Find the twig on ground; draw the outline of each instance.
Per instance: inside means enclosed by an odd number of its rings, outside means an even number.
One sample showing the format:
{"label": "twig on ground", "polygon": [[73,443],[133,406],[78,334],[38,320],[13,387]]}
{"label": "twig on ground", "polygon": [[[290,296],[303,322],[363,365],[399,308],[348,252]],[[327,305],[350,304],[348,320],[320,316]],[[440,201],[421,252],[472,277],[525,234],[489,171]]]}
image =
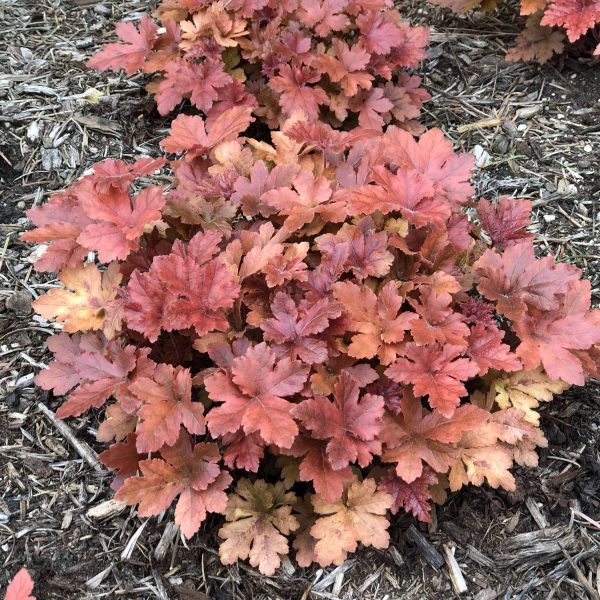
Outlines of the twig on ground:
{"label": "twig on ground", "polygon": [[52,423],[59,432],[70,444],[81,457],[83,459],[100,474],[106,474],[106,470],[98,459],[97,454],[89,447],[87,443],[78,439],[67,424],[56,418],[55,414],[42,402],[37,403],[38,408]]}

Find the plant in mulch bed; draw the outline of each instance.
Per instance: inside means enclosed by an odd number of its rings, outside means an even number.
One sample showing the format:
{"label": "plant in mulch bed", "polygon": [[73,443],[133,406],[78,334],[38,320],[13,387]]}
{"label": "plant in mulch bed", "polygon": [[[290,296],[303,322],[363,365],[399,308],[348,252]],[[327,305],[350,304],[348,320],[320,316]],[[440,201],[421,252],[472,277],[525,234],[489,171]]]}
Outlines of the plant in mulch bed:
{"label": "plant in mulch bed", "polygon": [[[504,198],[497,203],[473,200],[471,155],[454,153],[441,131],[434,128],[418,137],[400,127],[335,130],[327,114],[276,108],[278,127],[262,140],[251,137],[253,119],[265,117],[259,106],[244,101],[205,115],[177,115],[162,145],[174,175],[170,188],[144,183],[166,160],[144,158],[131,165],[112,159],[96,164],[91,173],[28,214],[35,226],[23,239],[48,245],[35,268],[58,272],[62,284],[34,302],[38,314],[61,325],[63,331],[47,340],[55,360],[36,377],[37,385],[67,397],[57,413],[62,419],[105,407],[97,439],[113,443],[100,457],[115,473],[116,496],[148,518],[174,506],[174,519],[187,539],[196,534],[209,512],[222,514],[220,558],[227,565],[246,558],[264,574],[273,574],[291,545],[301,566],[340,564],[360,543],[384,549],[389,543],[389,516],[405,510],[428,522],[432,503],[470,483],[514,490],[513,464],[536,466],[536,448],[547,445],[539,426],[538,404],[597,373],[600,313],[590,310],[590,286],[575,267],[534,255],[529,202]],[[387,3],[318,2],[325,14],[359,22],[362,12],[377,22]],[[162,6],[172,17],[200,24],[224,5],[183,1]],[[298,16],[298,32],[314,27],[322,57],[338,46],[317,23],[307,24]],[[265,10],[267,2],[229,3],[230,14]],[[260,32],[252,18],[233,30]],[[358,48],[368,49],[364,33],[354,35]],[[217,46],[227,31],[211,29]],[[234,49],[244,36],[225,37]]]}
{"label": "plant in mulch bed", "polygon": [[[565,46],[565,35],[569,43],[582,42],[586,33],[590,38],[590,43],[585,43],[583,47],[588,46],[586,55],[600,56],[600,40],[598,36],[600,24],[600,0],[521,0],[519,12],[522,17],[526,17],[524,29],[516,39],[514,45],[507,53],[507,59],[513,61],[537,61],[544,64],[555,54],[562,54]],[[429,0],[433,3],[446,8],[450,8],[457,13],[463,13],[478,7],[487,12],[496,8],[501,0]]]}
{"label": "plant in mulch bed", "polygon": [[162,28],[148,15],[137,26],[131,23],[120,23],[116,29],[122,43],[109,43],[87,63],[98,70],[123,69],[130,75],[139,70],[154,76],[148,87],[154,94],[160,114],[170,113],[186,98],[206,115],[208,125],[228,108],[246,105],[272,128],[277,128],[299,107],[309,120],[322,119],[336,127],[357,125],[380,130],[386,122],[404,123],[407,128],[421,128],[413,120],[419,116],[422,103],[431,96],[420,86],[420,78],[405,72],[406,68],[416,67],[424,57],[429,32],[426,28],[408,26],[389,0],[310,0],[300,3],[295,0],[232,0],[225,2],[197,0],[166,0],[154,13]]}

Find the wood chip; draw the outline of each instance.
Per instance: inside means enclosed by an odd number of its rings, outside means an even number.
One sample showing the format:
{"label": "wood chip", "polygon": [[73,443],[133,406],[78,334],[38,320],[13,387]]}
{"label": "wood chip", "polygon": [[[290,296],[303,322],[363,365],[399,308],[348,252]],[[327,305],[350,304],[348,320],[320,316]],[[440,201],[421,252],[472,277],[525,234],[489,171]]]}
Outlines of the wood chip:
{"label": "wood chip", "polygon": [[454,547],[449,546],[448,544],[444,544],[443,547],[444,557],[449,570],[449,573],[452,584],[457,594],[462,594],[467,592],[468,588],[457,561],[456,560],[454,554]]}
{"label": "wood chip", "polygon": [[479,565],[484,567],[489,570],[493,570],[495,565],[494,561],[485,555],[479,550],[472,545],[470,543],[467,547],[468,556]]}
{"label": "wood chip", "polygon": [[122,513],[125,509],[127,505],[119,500],[114,499],[110,499],[94,506],[86,511],[86,516],[95,520],[106,520],[114,517]]}
{"label": "wood chip", "polygon": [[480,129],[485,128],[494,128],[502,125],[502,119],[495,117],[477,121],[472,123],[468,123],[457,127],[457,131],[460,133],[463,133]]}
{"label": "wood chip", "polygon": [[571,551],[577,547],[578,539],[574,531],[567,527],[558,526],[541,530],[516,535],[510,538],[504,543],[501,554],[497,556],[497,564],[503,568],[513,568],[518,572],[524,572],[531,568],[546,565],[556,560],[563,554],[563,550]]}
{"label": "wood chip", "polygon": [[157,561],[162,561],[165,557],[173,541],[176,537],[179,531],[179,527],[172,521],[168,521],[165,525],[162,535],[154,551],[154,556]]}
{"label": "wood chip", "polygon": [[594,600],[600,600],[600,594],[597,592],[581,570],[574,562],[568,553],[563,549],[563,553],[567,561],[573,570],[579,583],[584,587],[590,596]]}
{"label": "wood chip", "polygon": [[70,444],[83,459],[99,473],[105,474],[106,470],[98,459],[97,454],[90,448],[86,442],[79,440],[64,421],[57,419],[52,411],[42,402],[38,402],[37,407],[51,422],[57,430]]}
{"label": "wood chip", "polygon": [[77,113],[72,118],[78,123],[86,127],[109,134],[115,135],[121,133],[121,126],[116,122],[105,118]]}
{"label": "wood chip", "polygon": [[406,533],[406,537],[415,544],[427,562],[432,566],[438,569],[444,565],[444,559],[440,553],[434,548],[426,538],[415,526],[411,524]]}
{"label": "wood chip", "polygon": [[536,523],[540,529],[545,529],[550,525],[542,513],[535,500],[531,497],[527,497],[525,503],[529,511]]}

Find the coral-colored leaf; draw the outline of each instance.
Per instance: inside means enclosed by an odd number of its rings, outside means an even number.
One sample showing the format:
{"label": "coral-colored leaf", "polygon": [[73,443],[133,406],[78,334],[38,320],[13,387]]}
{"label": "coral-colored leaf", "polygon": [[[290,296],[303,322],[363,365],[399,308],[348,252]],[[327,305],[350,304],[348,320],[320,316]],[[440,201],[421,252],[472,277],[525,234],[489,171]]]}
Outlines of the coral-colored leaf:
{"label": "coral-colored leaf", "polygon": [[92,407],[99,408],[110,396],[115,395],[126,409],[135,409],[136,403],[132,402],[127,385],[137,377],[147,375],[154,367],[154,363],[147,358],[148,349],[137,349],[132,345],[123,347],[116,341],[108,341],[102,336],[87,334],[82,336],[61,334],[49,338],[48,347],[54,354],[55,360],[50,363],[48,369],[41,371],[36,377],[36,383],[44,389],[52,390],[57,394],[64,394],[72,390],[66,402],[58,409],[57,414],[60,418],[79,415]]}
{"label": "coral-colored leaf", "polygon": [[[92,188],[98,195],[109,194],[113,191],[127,192],[135,179],[143,176],[152,174],[155,170],[163,166],[166,161],[162,159],[143,158],[129,164],[123,161],[110,159],[94,164],[93,168],[94,174],[85,178],[75,185],[76,190],[81,189],[85,207],[85,201],[89,196],[93,196]],[[91,206],[96,210],[102,210],[102,206]]]}
{"label": "coral-colored leaf", "polygon": [[223,442],[227,447],[223,455],[224,463],[231,468],[236,468],[243,469],[254,472],[258,472],[260,461],[264,455],[264,442],[258,433],[247,434],[241,429],[236,433],[223,436]]}
{"label": "coral-colored leaf", "polygon": [[460,346],[466,346],[469,333],[469,328],[464,322],[462,315],[451,309],[452,297],[446,292],[439,293],[432,287],[422,289],[420,296],[420,302],[411,301],[412,306],[420,318],[411,322],[410,328],[414,341],[419,345],[431,344],[437,342],[441,344],[450,344]]}
{"label": "coral-colored leaf", "polygon": [[484,375],[491,369],[509,372],[516,371],[521,368],[521,363],[515,354],[511,350],[507,344],[502,343],[505,333],[495,326],[486,326],[479,324],[473,327],[469,336],[467,354],[479,367],[479,374]]}
{"label": "coral-colored leaf", "polygon": [[157,515],[168,508],[177,496],[180,496],[175,509],[175,520],[186,538],[190,538],[199,528],[206,517],[206,512],[224,512],[228,498],[224,491],[232,480],[228,473],[222,471],[218,463],[221,458],[216,444],[203,443],[192,446],[188,435],[182,432],[175,446],[161,448],[162,458],[154,458],[139,462],[141,475],[128,478],[116,494],[116,498],[130,505],[138,504],[139,515],[145,517]]}
{"label": "coral-colored leaf", "polygon": [[136,437],[134,433],[130,433],[124,442],[118,442],[113,444],[99,455],[99,459],[109,468],[117,471],[116,476],[116,480],[111,487],[118,489],[122,484],[125,479],[137,473],[139,469],[139,463],[146,457],[139,453],[136,446]]}
{"label": "coral-colored leaf", "polygon": [[340,228],[336,234],[324,234],[316,239],[318,249],[322,254],[331,258],[338,256],[339,254],[344,255],[345,259],[343,266],[344,270],[351,270],[358,280],[371,276],[380,277],[387,274],[393,261],[393,256],[387,248],[389,237],[385,231],[376,231],[371,217],[365,217],[353,225],[346,223]]}
{"label": "coral-colored leaf", "polygon": [[457,408],[451,418],[447,418],[437,411],[429,412],[422,408],[420,400],[415,397],[406,389],[401,402],[401,410],[399,416],[387,412],[384,420],[381,438],[384,443],[383,462],[396,462],[396,474],[408,483],[412,483],[423,474],[423,463],[428,464],[435,472],[444,473],[453,464],[458,454],[456,443],[460,441],[463,432],[476,430],[488,420],[489,412],[472,405],[465,405]]}
{"label": "coral-colored leaf", "polygon": [[318,119],[319,106],[327,104],[328,98],[324,90],[319,87],[311,87],[307,84],[319,82],[321,76],[308,67],[284,64],[280,68],[279,75],[270,79],[270,85],[273,90],[281,94],[280,103],[285,114],[290,115],[296,109],[302,110],[309,121]]}
{"label": "coral-colored leaf", "polygon": [[231,307],[239,292],[239,287],[234,278],[222,262],[212,258],[218,251],[221,234],[215,231],[197,233],[187,244],[176,241],[170,254],[156,257],[147,273],[134,272],[129,282],[124,311],[124,319],[129,327],[144,334],[153,342],[157,339],[161,329],[168,331],[193,327],[200,337],[215,329],[222,330],[227,328],[226,310]]}
{"label": "coral-colored leaf", "polygon": [[116,259],[124,260],[130,252],[139,248],[139,239],[147,225],[152,222],[160,219],[161,214],[160,210],[165,202],[162,186],[151,186],[141,191],[138,195],[131,197],[127,191],[113,190],[109,193],[87,199],[81,201],[81,205],[88,215],[97,221],[89,225],[77,236],[77,242],[84,247],[98,252],[99,258],[104,264]]}
{"label": "coral-colored leaf", "polygon": [[140,452],[148,453],[159,450],[163,445],[171,446],[175,444],[180,434],[180,427],[183,426],[189,433],[197,435],[204,433],[205,428],[203,404],[199,402],[191,402],[191,378],[190,371],[181,367],[175,367],[165,364],[158,364],[151,378],[139,377],[129,385],[129,390],[141,400],[141,406],[138,410],[140,422],[136,430],[137,436],[137,446]]}
{"label": "coral-colored leaf", "polygon": [[433,186],[435,197],[439,199],[443,198],[453,207],[461,206],[471,196],[473,190],[469,183],[474,162],[473,155],[454,153],[451,142],[445,138],[443,132],[439,129],[431,129],[422,135],[417,142],[411,133],[394,126],[389,126],[382,140],[382,147],[383,155],[386,161],[403,169],[414,170],[423,178],[425,182]]}
{"label": "coral-colored leaf", "polygon": [[35,600],[35,598],[32,594],[34,586],[34,583],[26,568],[22,568],[14,577],[6,590],[5,600]]}
{"label": "coral-colored leaf", "polygon": [[351,320],[350,330],[356,332],[348,349],[349,355],[358,358],[371,358],[378,356],[382,364],[389,364],[395,359],[401,348],[401,343],[404,339],[405,333],[411,326],[418,315],[410,311],[399,311],[404,301],[399,294],[395,283],[391,281],[386,284],[377,295],[367,286],[361,286],[348,281],[336,283],[334,287],[334,294],[344,307],[350,316]]}
{"label": "coral-colored leaf", "polygon": [[278,214],[287,216],[285,226],[291,231],[296,230],[309,223],[319,214],[326,221],[341,221],[340,208],[328,203],[332,193],[330,184],[325,177],[315,178],[309,171],[301,170],[293,181],[294,190],[288,188],[275,188],[263,194],[262,199],[267,205],[277,210]]}
{"label": "coral-colored leaf", "polygon": [[359,113],[358,119],[360,127],[367,129],[381,130],[384,124],[384,120],[381,115],[392,110],[394,106],[390,100],[384,96],[384,88],[376,87],[366,92],[364,91],[359,93],[351,99],[350,108],[354,111]]}
{"label": "coral-colored leaf", "polygon": [[36,225],[36,229],[21,234],[21,239],[27,242],[48,244],[43,255],[35,261],[35,270],[51,272],[66,267],[74,268],[79,266],[87,255],[89,251],[77,244],[77,238],[83,229],[93,221],[82,211],[78,209],[77,190],[70,190],[56,194],[49,202],[41,206],[32,208],[27,211],[27,216]]}
{"label": "coral-colored leaf", "polygon": [[266,206],[264,199],[264,193],[277,188],[288,188],[298,172],[298,165],[278,164],[270,172],[263,160],[256,161],[250,170],[249,177],[241,176],[235,182],[235,191],[232,196],[232,200],[241,202],[243,211],[246,216],[254,216],[259,213],[265,216],[271,215],[272,209]]}
{"label": "coral-colored leaf", "polygon": [[307,364],[325,362],[328,356],[327,345],[325,341],[315,336],[326,330],[329,325],[330,320],[339,317],[342,311],[341,305],[326,298],[322,298],[312,305],[303,306],[299,312],[293,299],[280,291],[275,297],[271,305],[273,318],[265,320],[261,327],[264,333],[264,339],[275,343],[272,347],[276,353],[288,355],[291,359],[299,358]]}
{"label": "coral-colored leaf", "polygon": [[36,264],[36,270],[53,271],[65,266],[74,268],[79,266],[90,250],[99,251],[99,259],[105,263],[116,258],[125,258],[130,251],[139,249],[139,238],[150,223],[160,218],[159,209],[163,206],[162,188],[154,186],[134,196],[129,195],[129,188],[136,178],[149,174],[164,164],[164,160],[147,158],[128,164],[118,160],[105,160],[94,165],[94,173],[81,179],[68,190],[55,195],[46,205],[30,209],[27,214],[38,228],[22,235],[23,240],[50,244]]}
{"label": "coral-colored leaf", "polygon": [[384,95],[393,105],[390,112],[397,122],[401,123],[411,119],[415,119],[420,115],[423,103],[431,99],[431,97],[427,91],[419,87],[421,83],[421,79],[416,76],[409,76],[401,72],[400,84],[395,84],[391,82],[387,82],[384,87]]}
{"label": "coral-colored leaf", "polygon": [[565,28],[569,41],[574,42],[600,21],[600,3],[596,0],[554,0],[550,4],[544,11],[544,15],[541,21],[541,26],[561,26]]}
{"label": "coral-colored leaf", "polygon": [[343,13],[349,0],[308,0],[302,3],[298,13],[298,17],[305,26],[315,29],[315,33],[321,37],[329,37],[333,31],[344,31],[350,24],[348,16]]}
{"label": "coral-colored leaf", "polygon": [[556,296],[562,305],[556,310],[529,315],[514,324],[515,330],[521,342],[516,351],[526,369],[534,369],[541,364],[552,379],[560,379],[572,385],[584,385],[586,371],[584,365],[576,351],[581,350],[589,350],[592,346],[600,344],[600,311],[589,311],[591,296],[591,287],[589,281],[578,281],[569,288],[563,288],[561,294]]}
{"label": "coral-colored leaf", "polygon": [[486,200],[480,200],[478,204],[478,214],[482,227],[491,239],[495,247],[501,250],[508,246],[527,240],[533,239],[534,235],[525,229],[531,225],[530,217],[532,208],[530,201],[502,197],[496,205]]}
{"label": "coral-colored leaf", "polygon": [[396,24],[386,21],[383,15],[374,11],[366,11],[365,13],[357,17],[356,21],[361,33],[360,40],[366,49],[371,51],[376,54],[387,54],[398,42],[401,37],[401,30]]}
{"label": "coral-colored leaf", "polygon": [[66,333],[62,333],[48,338],[47,343],[48,348],[54,355],[54,360],[49,364],[47,368],[40,371],[36,376],[35,380],[36,384],[46,390],[53,390],[55,394],[61,395],[66,393],[80,383],[80,376],[76,367],[76,361],[82,351],[80,347],[80,336],[70,336]]}
{"label": "coral-colored leaf", "polygon": [[360,389],[358,382],[347,372],[342,372],[334,387],[334,401],[330,400],[324,396],[318,396],[304,401],[292,409],[292,413],[315,438],[329,440],[327,446],[327,456],[332,467],[339,470],[356,461],[364,468],[371,462],[373,454],[379,454],[382,448],[378,440],[385,400],[380,396],[368,394],[359,399]]}
{"label": "coral-colored leaf", "polygon": [[333,55],[329,55],[325,54],[319,57],[313,62],[313,66],[324,71],[329,77],[331,81],[338,83],[344,92],[349,97],[354,96],[361,88],[366,90],[370,89],[373,76],[363,69],[368,65],[370,58],[369,53],[358,44],[350,48],[347,44],[339,40],[334,40],[333,45]]}
{"label": "coral-colored leaf", "polygon": [[291,244],[287,245],[283,254],[276,254],[269,259],[266,265],[262,268],[267,286],[271,288],[282,285],[284,282],[293,280],[302,282],[308,280],[308,270],[307,265],[304,261],[308,253],[309,247],[308,242],[302,242],[298,244]]}
{"label": "coral-colored leaf", "polygon": [[180,114],[171,123],[170,135],[160,142],[165,151],[173,153],[188,151],[188,156],[192,157],[198,154],[202,154],[215,146],[243,132],[253,120],[249,108],[242,106],[225,110],[207,129],[203,117]]}
{"label": "coral-colored leaf", "polygon": [[479,365],[466,358],[459,358],[466,350],[459,346],[430,344],[420,347],[412,343],[406,345],[404,357],[399,359],[386,370],[386,375],[395,381],[413,384],[414,393],[418,396],[428,396],[428,401],[431,407],[437,409],[444,417],[452,417],[460,402],[460,398],[468,394],[462,382],[476,375],[479,371]]}
{"label": "coral-colored leaf", "polygon": [[345,484],[353,481],[355,477],[351,468],[347,466],[342,468],[334,469],[327,454],[328,440],[320,440],[302,435],[297,437],[292,447],[288,452],[293,456],[302,457],[299,467],[299,478],[303,481],[312,482],[315,491],[327,501],[334,502],[342,496]]}
{"label": "coral-colored leaf", "polygon": [[153,49],[157,36],[158,27],[149,16],[144,16],[137,27],[131,22],[121,22],[116,25],[116,33],[124,43],[111,43],[106,45],[87,62],[87,67],[101,71],[109,69],[116,71],[122,68],[127,74],[132,75],[138,70],[142,70],[146,61]]}
{"label": "coral-colored leaf", "polygon": [[114,440],[118,442],[126,438],[129,434],[135,430],[137,423],[137,417],[128,413],[122,408],[120,404],[115,403],[107,407],[105,414],[105,420],[101,422],[97,430],[96,439],[101,442],[108,442]]}
{"label": "coral-colored leaf", "polygon": [[232,82],[232,77],[223,70],[223,62],[208,58],[203,62],[199,63],[185,60],[169,61],[165,67],[165,75],[163,80],[159,83],[156,98],[157,106],[160,114],[165,115],[172,111],[185,97],[189,97],[192,104],[202,111],[207,112],[219,98],[220,90]]}
{"label": "coral-colored leaf", "polygon": [[398,171],[395,176],[385,169],[381,169],[376,172],[376,182],[381,185],[371,185],[363,186],[354,189],[346,196],[351,214],[371,213],[377,210],[385,214],[399,210],[408,221],[418,227],[424,226],[433,223],[441,226],[451,216],[450,207],[443,200],[434,198],[434,188],[426,179],[415,171]]}
{"label": "coral-colored leaf", "polygon": [[507,51],[506,58],[509,61],[536,61],[543,64],[550,60],[554,54],[561,54],[564,49],[564,33],[551,27],[539,26],[540,17],[532,17],[527,22],[525,27],[515,40],[514,45]]}
{"label": "coral-colored leaf", "polygon": [[497,310],[513,320],[522,319],[528,307],[540,310],[556,310],[559,306],[559,297],[568,287],[579,279],[580,271],[573,266],[562,263],[556,264],[553,257],[535,258],[532,244],[524,242],[509,246],[501,255],[490,249],[472,266],[479,277],[478,289],[484,297],[497,302]]}
{"label": "coral-colored leaf", "polygon": [[246,433],[258,432],[266,443],[273,443],[282,448],[290,448],[299,429],[289,412],[293,405],[283,398],[292,396],[300,391],[308,375],[308,369],[299,362],[286,357],[277,361],[274,353],[264,342],[246,350],[245,355],[234,358],[230,373],[218,372],[208,377],[204,383],[210,398],[221,405],[212,409],[207,415],[208,426],[213,435],[218,436],[236,432],[241,426]]}

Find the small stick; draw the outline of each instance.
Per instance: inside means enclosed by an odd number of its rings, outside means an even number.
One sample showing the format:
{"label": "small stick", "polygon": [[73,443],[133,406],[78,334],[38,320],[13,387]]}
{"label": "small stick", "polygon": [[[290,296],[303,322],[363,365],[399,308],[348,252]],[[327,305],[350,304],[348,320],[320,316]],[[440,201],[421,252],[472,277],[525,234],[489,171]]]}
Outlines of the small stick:
{"label": "small stick", "polygon": [[166,555],[169,547],[179,532],[179,527],[172,521],[167,523],[160,539],[154,550],[154,556],[157,561],[162,561]]}
{"label": "small stick", "polygon": [[490,118],[462,125],[457,127],[457,131],[460,133],[464,133],[466,132],[483,128],[490,128],[500,126],[502,123],[502,119],[496,117],[494,118]]}
{"label": "small stick", "polygon": [[0,270],[2,269],[4,262],[5,257],[12,233],[13,232],[9,232],[6,237],[5,240],[0,257]]}
{"label": "small stick", "polygon": [[525,503],[531,515],[536,523],[540,529],[546,529],[549,525],[546,519],[540,510],[535,501],[532,497],[527,497]]}
{"label": "small stick", "polygon": [[415,526],[411,524],[408,529],[406,534],[408,539],[414,543],[427,561],[431,565],[435,568],[441,568],[444,563],[444,559],[440,553],[434,548],[426,538]]}
{"label": "small stick", "polygon": [[571,567],[575,574],[578,581],[582,586],[589,594],[592,599],[596,600],[600,600],[600,593],[597,592],[581,570],[575,563],[565,549],[561,545],[561,549],[567,561]]}
{"label": "small stick", "polygon": [[445,544],[443,546],[444,555],[449,571],[450,579],[457,594],[461,594],[468,591],[467,585],[459,566],[455,558],[453,550],[449,545]]}
{"label": "small stick", "polygon": [[84,460],[99,473],[104,474],[107,472],[98,459],[96,453],[90,448],[88,444],[77,439],[69,426],[61,420],[57,419],[52,411],[42,402],[38,402],[37,406],[42,413],[47,417],[58,431],[70,444],[81,457]]}

